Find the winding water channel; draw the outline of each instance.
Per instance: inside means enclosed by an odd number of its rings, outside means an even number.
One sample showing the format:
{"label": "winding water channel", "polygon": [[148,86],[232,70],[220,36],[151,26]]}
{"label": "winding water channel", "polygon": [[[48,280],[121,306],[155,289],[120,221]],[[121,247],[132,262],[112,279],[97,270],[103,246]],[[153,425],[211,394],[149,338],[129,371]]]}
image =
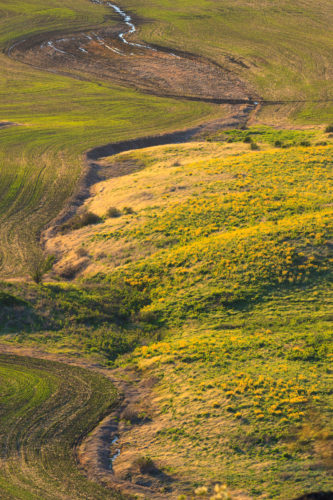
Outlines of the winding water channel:
{"label": "winding water channel", "polygon": [[[156,52],[156,49],[146,44],[142,44],[129,41],[127,37],[131,35],[137,31],[136,27],[130,15],[123,10],[118,6],[110,2],[104,2],[101,0],[90,0],[94,4],[107,6],[120,16],[127,29],[119,33],[118,36],[119,40],[126,46],[131,47],[135,47],[150,50]],[[88,43],[94,39],[101,45],[107,49],[110,50],[119,55],[128,55],[117,48],[109,45],[103,38],[96,33],[92,32],[93,37],[89,35],[85,35],[85,39],[88,40]],[[47,46],[55,51],[64,55],[73,56],[58,45],[63,42],[67,42],[69,38],[62,38],[54,41],[43,42],[42,46],[48,45]],[[80,45],[79,50],[84,54],[89,54],[88,47]],[[71,40],[78,40],[74,36]],[[177,57],[174,53],[170,55]]]}

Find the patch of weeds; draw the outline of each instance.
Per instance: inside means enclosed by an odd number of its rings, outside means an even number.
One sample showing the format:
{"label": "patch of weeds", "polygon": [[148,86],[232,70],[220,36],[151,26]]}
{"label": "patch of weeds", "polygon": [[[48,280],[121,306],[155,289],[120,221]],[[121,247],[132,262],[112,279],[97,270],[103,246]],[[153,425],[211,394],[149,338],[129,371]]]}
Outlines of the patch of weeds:
{"label": "patch of weeds", "polygon": [[123,211],[124,215],[130,215],[135,213],[134,209],[131,207],[129,207],[127,206],[123,208]]}
{"label": "patch of weeds", "polygon": [[255,142],[251,142],[250,145],[250,149],[253,150],[258,150],[260,149],[257,143]]}
{"label": "patch of weeds", "polygon": [[121,212],[118,208],[114,207],[109,207],[109,209],[107,211],[107,217],[112,218],[117,218],[121,216]]}
{"label": "patch of weeds", "polygon": [[209,140],[223,140],[228,143],[239,142],[249,143],[257,141],[274,145],[277,147],[286,147],[286,143],[290,146],[297,146],[303,141],[307,141],[314,136],[314,131],[290,130],[275,129],[271,127],[261,126],[256,126],[245,130],[239,129],[218,132],[211,136]]}
{"label": "patch of weeds", "polygon": [[127,406],[121,415],[121,419],[133,425],[134,424],[138,424],[149,421],[150,420],[147,414],[147,413],[142,410],[135,408],[131,406]]}
{"label": "patch of weeds", "polygon": [[89,254],[88,250],[84,247],[83,246],[79,248],[76,251],[76,255],[81,258],[84,257],[88,256]]}
{"label": "patch of weeds", "polygon": [[68,221],[61,226],[61,232],[64,234],[71,231],[79,229],[85,226],[97,224],[102,222],[104,220],[99,216],[89,211],[78,214]]}
{"label": "patch of weeds", "polygon": [[158,469],[154,462],[150,456],[140,456],[134,461],[133,465],[137,467],[142,474],[150,474],[152,475],[157,473]]}

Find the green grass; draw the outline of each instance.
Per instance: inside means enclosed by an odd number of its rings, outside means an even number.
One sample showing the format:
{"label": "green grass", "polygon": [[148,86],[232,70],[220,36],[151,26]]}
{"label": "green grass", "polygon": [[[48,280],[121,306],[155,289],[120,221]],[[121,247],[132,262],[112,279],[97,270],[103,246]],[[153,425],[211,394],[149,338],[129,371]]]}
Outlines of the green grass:
{"label": "green grass", "polygon": [[[46,4],[39,0],[14,0],[9,3],[2,1],[0,5],[0,9],[2,16],[2,21],[0,29],[0,45],[9,47],[14,39],[24,39],[27,35],[59,30],[84,28],[103,23],[108,12],[107,8],[96,9],[93,3],[83,0],[66,0],[62,1],[56,0],[52,0]],[[110,24],[110,20],[106,21]]]}
{"label": "green grass", "polygon": [[[246,64],[248,68],[233,63],[233,70],[252,82],[263,98],[270,100],[332,99],[332,61],[331,54],[333,41],[331,4],[329,0],[311,1],[293,0],[274,1],[260,0],[254,2],[226,0],[222,3],[211,0],[202,0],[194,2],[187,0],[181,0],[172,9],[169,0],[157,0],[153,5],[148,0],[138,3],[133,0],[125,0],[123,4],[145,18],[155,21],[142,26],[143,37],[150,42],[182,49],[203,55],[230,67],[230,62],[226,56],[231,54],[241,62]],[[301,121],[305,121],[321,123],[327,120],[332,120],[332,103],[321,105],[312,103],[305,106],[280,109],[280,114],[291,113]]]}
{"label": "green grass", "polygon": [[265,126],[255,126],[245,130],[240,129],[234,130],[221,131],[214,133],[207,137],[208,140],[220,141],[230,143],[244,141],[242,142],[249,143],[252,141],[274,145],[285,148],[293,146],[301,145],[305,143],[313,144],[315,138],[319,142],[325,142],[327,137],[323,136],[321,141],[319,141],[318,132],[313,130],[277,129]]}
{"label": "green grass", "polygon": [[159,409],[153,426],[147,425],[144,433],[146,440],[136,436],[136,428],[129,429],[122,439],[131,443],[137,453],[143,453],[148,440],[150,457],[178,477],[191,478],[193,486],[226,483],[231,491],[241,491],[253,498],[291,499],[310,491],[330,490],[332,432],[331,421],[332,402],[331,383],[331,320],[332,296],[326,281],[312,285],[275,292],[259,303],[240,310],[216,311],[215,316],[203,322],[193,321],[181,329],[173,329],[163,341],[139,348],[126,362],[139,367],[144,375],[157,377],[160,382],[152,397]]}
{"label": "green grass", "polygon": [[78,470],[73,448],[83,436],[93,428],[114,403],[116,392],[110,381],[101,376],[83,369],[68,366],[58,363],[16,356],[0,355],[0,382],[1,400],[0,423],[1,435],[0,444],[2,451],[2,465],[0,475],[1,498],[11,500],[15,499],[24,500],[37,499],[50,500],[56,498],[91,499],[121,498],[120,496],[90,481]]}

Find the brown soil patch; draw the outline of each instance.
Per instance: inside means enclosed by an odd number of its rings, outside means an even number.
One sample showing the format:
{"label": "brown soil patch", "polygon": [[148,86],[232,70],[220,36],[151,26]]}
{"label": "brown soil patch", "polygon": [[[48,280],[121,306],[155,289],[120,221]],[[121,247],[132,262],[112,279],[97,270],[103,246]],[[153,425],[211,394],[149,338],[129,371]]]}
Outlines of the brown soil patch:
{"label": "brown soil patch", "polygon": [[168,51],[162,48],[127,45],[119,39],[119,30],[112,28],[71,35],[61,35],[55,36],[44,34],[44,39],[39,35],[16,45],[11,50],[10,55],[19,60],[44,69],[86,76],[92,75],[96,77],[158,96],[184,98],[218,103],[227,102],[247,102],[250,97],[255,95],[254,90],[228,69],[206,59],[194,55],[181,52]]}

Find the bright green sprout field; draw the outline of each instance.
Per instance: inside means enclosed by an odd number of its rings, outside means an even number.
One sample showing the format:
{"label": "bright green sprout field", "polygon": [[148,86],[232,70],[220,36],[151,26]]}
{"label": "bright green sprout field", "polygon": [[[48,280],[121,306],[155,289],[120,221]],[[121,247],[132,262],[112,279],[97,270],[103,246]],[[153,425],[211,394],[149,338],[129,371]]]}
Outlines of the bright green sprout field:
{"label": "bright green sprout field", "polygon": [[89,481],[78,470],[73,448],[81,438],[82,434],[92,429],[103,415],[111,408],[117,393],[108,379],[85,370],[71,367],[58,363],[14,356],[0,355],[0,383],[1,399],[0,422],[0,444],[2,451],[2,465],[0,473],[0,486],[1,498],[5,500],[21,499],[26,500],[38,499],[42,500],[67,499],[93,499],[120,498],[120,496]]}

